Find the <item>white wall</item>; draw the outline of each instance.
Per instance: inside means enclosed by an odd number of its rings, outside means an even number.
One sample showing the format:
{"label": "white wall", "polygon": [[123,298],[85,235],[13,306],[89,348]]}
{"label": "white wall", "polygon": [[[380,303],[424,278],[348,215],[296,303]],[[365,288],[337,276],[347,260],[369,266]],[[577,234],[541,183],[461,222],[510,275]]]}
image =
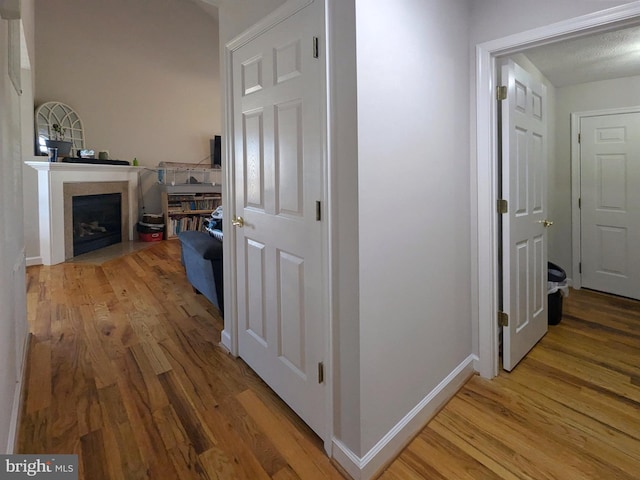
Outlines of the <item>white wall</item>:
{"label": "white wall", "polygon": [[36,103],[60,101],[73,107],[84,121],[86,147],[109,150],[111,157],[130,161],[137,157],[141,165],[155,166],[160,161],[198,162],[209,155],[209,139],[221,131],[217,22],[189,0],[154,2],[138,0],[36,0]]}
{"label": "white wall", "polygon": [[571,113],[612,108],[617,108],[633,106],[640,106],[640,76],[616,79],[582,84],[564,87],[557,89],[557,100],[556,115],[558,119],[556,131],[557,140],[555,156],[557,160],[554,166],[553,175],[549,185],[553,189],[554,217],[557,222],[553,225],[554,243],[554,249],[550,253],[550,260],[554,261],[563,267],[569,274],[572,270],[571,199],[571,160],[570,117]]}
{"label": "white wall", "polygon": [[469,234],[470,217],[469,180],[469,15],[467,2],[444,0],[414,1],[356,0],[358,133],[358,166],[360,265],[360,324],[362,431],[362,453],[369,449],[471,354],[470,269]]}
{"label": "white wall", "polygon": [[[20,105],[19,97],[8,76],[7,67],[7,36],[8,22],[0,19],[0,203],[2,207],[0,211],[0,453],[13,452],[23,365],[22,360],[27,330],[23,222]],[[24,21],[28,29],[32,27],[32,20],[26,17]],[[28,14],[31,2],[25,2],[24,14]]]}

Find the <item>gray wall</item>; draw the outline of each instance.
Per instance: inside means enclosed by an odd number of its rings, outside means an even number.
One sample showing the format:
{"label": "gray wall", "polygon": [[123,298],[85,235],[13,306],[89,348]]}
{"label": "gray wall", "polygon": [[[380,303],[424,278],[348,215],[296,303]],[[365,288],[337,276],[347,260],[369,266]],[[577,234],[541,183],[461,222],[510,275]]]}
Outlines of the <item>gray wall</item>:
{"label": "gray wall", "polygon": [[84,122],[86,146],[98,150],[108,150],[112,158],[132,161],[135,156],[142,165],[155,166],[161,161],[197,163],[209,155],[209,139],[221,131],[217,21],[205,13],[191,0],[154,2],[136,0],[36,0],[36,54],[37,72],[35,96],[36,105],[49,101],[61,101],[75,109]]}
{"label": "gray wall", "polygon": [[[22,162],[21,153],[20,99],[8,75],[7,53],[8,49],[8,22],[0,19],[0,203],[1,207],[0,212],[0,453],[13,452],[15,427],[18,411],[18,400],[23,372],[23,350],[28,329],[26,312],[25,269],[25,248],[23,230]],[[26,1],[23,8],[25,31],[28,37],[32,31],[31,2]]]}
{"label": "gray wall", "polygon": [[573,265],[572,258],[571,211],[571,156],[570,117],[571,113],[622,107],[640,106],[640,76],[588,83],[558,88],[557,95],[556,118],[557,116],[555,164],[553,166],[553,176],[550,180],[550,188],[554,193],[550,197],[553,203],[555,224],[552,229],[553,239],[553,252],[550,248],[550,260],[556,262],[564,268],[570,277]]}
{"label": "gray wall", "polygon": [[361,419],[362,453],[367,452],[471,354],[470,226],[469,167],[469,9],[466,1],[435,0],[422,2],[370,0],[356,3],[357,66],[360,316]]}

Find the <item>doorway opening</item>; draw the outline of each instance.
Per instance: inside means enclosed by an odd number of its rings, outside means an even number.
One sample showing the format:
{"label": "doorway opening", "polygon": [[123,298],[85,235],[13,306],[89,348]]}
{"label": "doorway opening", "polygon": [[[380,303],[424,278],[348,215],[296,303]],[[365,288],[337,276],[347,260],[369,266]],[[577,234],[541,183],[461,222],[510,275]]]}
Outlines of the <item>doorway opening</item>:
{"label": "doorway opening", "polygon": [[478,348],[479,358],[476,366],[481,375],[487,378],[497,376],[499,369],[499,346],[496,319],[499,304],[498,237],[499,214],[496,208],[498,197],[498,175],[497,104],[495,100],[497,80],[497,57],[518,53],[538,45],[549,44],[593,33],[619,29],[640,23],[640,6],[637,2],[554,24],[478,45],[476,61],[476,75],[477,129],[476,133],[477,165],[476,177],[477,213],[476,231],[477,235],[477,273],[476,284],[477,290],[476,303],[478,314]]}

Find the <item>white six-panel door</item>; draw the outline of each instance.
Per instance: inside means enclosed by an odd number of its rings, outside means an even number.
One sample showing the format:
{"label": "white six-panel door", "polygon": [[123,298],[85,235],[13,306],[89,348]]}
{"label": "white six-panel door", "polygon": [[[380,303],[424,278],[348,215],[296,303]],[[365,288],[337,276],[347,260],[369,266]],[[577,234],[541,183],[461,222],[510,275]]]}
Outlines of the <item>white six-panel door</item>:
{"label": "white six-panel door", "polygon": [[640,112],[588,117],[581,118],[581,242],[582,286],[588,288],[633,298],[640,299]]}
{"label": "white six-panel door", "polygon": [[314,36],[319,37],[323,30],[321,2],[316,1],[263,33],[232,53],[235,169],[235,203],[225,211],[237,217],[236,226],[238,341],[239,354],[298,415],[323,438],[326,427],[325,388],[319,377],[319,365],[323,360],[327,336],[322,301],[324,297],[322,277],[323,246],[321,222],[318,217],[323,197],[322,94],[323,69],[321,59],[314,56]]}
{"label": "white six-panel door", "polygon": [[502,69],[502,82],[507,88],[507,99],[502,101],[502,197],[508,200],[508,213],[502,215],[503,311],[509,315],[509,325],[503,328],[503,367],[510,372],[547,331],[547,238],[545,226],[547,203],[546,193],[547,131],[546,90],[544,85],[534,81],[526,71],[510,60]]}

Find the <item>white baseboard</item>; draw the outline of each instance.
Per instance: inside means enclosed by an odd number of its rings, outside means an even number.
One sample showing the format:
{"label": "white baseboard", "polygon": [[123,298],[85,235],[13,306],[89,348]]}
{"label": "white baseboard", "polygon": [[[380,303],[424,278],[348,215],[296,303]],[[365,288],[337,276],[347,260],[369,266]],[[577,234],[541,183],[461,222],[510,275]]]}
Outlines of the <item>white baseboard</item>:
{"label": "white baseboard", "polygon": [[44,265],[43,264],[43,260],[41,256],[36,256],[38,257],[26,257],[26,266]]}
{"label": "white baseboard", "polygon": [[442,406],[454,396],[459,389],[475,372],[474,365],[478,359],[476,355],[470,355],[421,401],[372,448],[364,457],[360,458],[339,440],[333,439],[332,456],[345,471],[355,480],[368,480],[379,474],[386,465],[391,462],[416,434],[432,419]]}
{"label": "white baseboard", "polygon": [[27,332],[24,342],[22,361],[20,368],[20,376],[15,385],[14,398],[9,427],[7,446],[7,454],[13,454],[17,445],[17,438],[19,423],[21,418],[21,414],[23,401],[22,395],[24,391],[23,385],[25,385],[27,372],[26,370],[27,364],[27,359],[29,352],[31,333]]}
{"label": "white baseboard", "polygon": [[480,360],[478,356],[479,355],[472,354],[471,356],[473,364],[473,367],[474,371],[479,372],[480,364]]}
{"label": "white baseboard", "polygon": [[229,351],[230,353],[233,352],[232,345],[231,337],[227,331],[223,330],[221,334],[221,345]]}

